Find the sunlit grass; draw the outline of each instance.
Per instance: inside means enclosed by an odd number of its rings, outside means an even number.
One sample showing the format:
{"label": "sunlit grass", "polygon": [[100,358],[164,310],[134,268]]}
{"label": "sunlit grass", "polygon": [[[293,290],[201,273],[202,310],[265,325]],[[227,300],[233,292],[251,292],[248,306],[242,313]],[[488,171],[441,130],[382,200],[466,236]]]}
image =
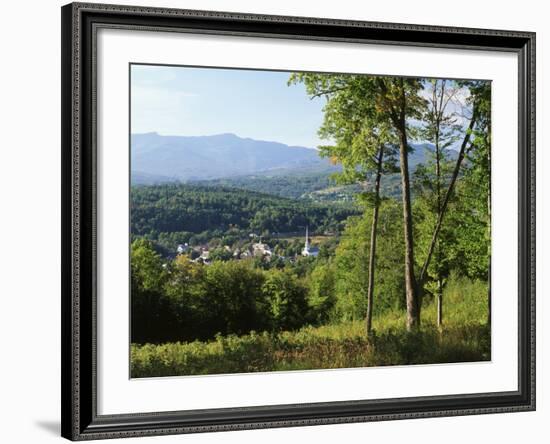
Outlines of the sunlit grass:
{"label": "sunlit grass", "polygon": [[390,311],[373,319],[373,334],[367,339],[363,320],[314,327],[309,326],[293,332],[269,333],[252,333],[242,336],[218,336],[214,341],[202,342],[132,345],[131,358],[132,377],[168,376],[291,370],[319,369],[459,362],[485,361],[490,359],[490,328],[487,324],[488,302],[487,284],[460,278],[453,278],[444,290],[444,324],[440,329],[436,325],[437,308],[434,300],[425,299],[422,309],[422,324],[419,330],[414,332],[406,332],[406,315],[404,310]]}

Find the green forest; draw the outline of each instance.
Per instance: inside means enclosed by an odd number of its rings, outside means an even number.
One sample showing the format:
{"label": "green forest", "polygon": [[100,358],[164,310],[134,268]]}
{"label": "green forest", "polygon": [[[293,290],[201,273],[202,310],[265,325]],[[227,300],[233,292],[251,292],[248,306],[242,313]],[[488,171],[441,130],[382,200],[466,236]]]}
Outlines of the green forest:
{"label": "green forest", "polygon": [[[319,153],[338,168],[329,173],[233,178],[199,182],[131,186],[131,376],[141,377],[482,361],[491,359],[489,270],[490,266],[490,82],[436,79],[296,73],[290,75],[288,88],[302,83],[309,97],[324,100],[324,119],[318,133],[327,144],[319,147]],[[424,162],[408,165],[417,144],[428,144],[431,148]]]}
{"label": "green forest", "polygon": [[209,246],[226,245],[232,246],[253,234],[268,239],[282,237],[289,233],[299,233],[302,237],[307,224],[314,232],[331,234],[340,232],[349,216],[361,213],[352,202],[327,202],[319,203],[307,200],[297,200],[246,190],[213,185],[205,186],[193,184],[167,184],[151,186],[133,186],[131,192],[131,231],[133,238],[143,238],[153,241],[161,254],[170,255],[178,244],[188,243],[192,245],[208,244]]}

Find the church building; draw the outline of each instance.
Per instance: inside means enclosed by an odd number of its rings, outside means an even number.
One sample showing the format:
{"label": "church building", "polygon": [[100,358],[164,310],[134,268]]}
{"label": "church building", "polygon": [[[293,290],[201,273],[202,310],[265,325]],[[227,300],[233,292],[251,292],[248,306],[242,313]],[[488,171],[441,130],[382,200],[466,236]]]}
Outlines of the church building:
{"label": "church building", "polygon": [[308,257],[310,256],[317,257],[319,253],[319,251],[318,247],[311,247],[309,241],[308,226],[306,226],[305,242],[304,247],[302,250],[302,256]]}

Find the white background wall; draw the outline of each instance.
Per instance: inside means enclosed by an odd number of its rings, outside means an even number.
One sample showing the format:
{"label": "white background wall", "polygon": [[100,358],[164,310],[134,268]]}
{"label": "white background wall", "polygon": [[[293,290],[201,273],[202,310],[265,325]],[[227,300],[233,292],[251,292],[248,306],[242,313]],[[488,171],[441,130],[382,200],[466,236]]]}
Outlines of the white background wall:
{"label": "white background wall", "polygon": [[[60,382],[60,129],[60,7],[64,2],[56,0],[14,1],[2,3],[0,34],[0,378],[0,435],[3,443],[38,443],[59,442]],[[381,21],[537,31],[537,39],[538,211],[538,335],[538,412],[327,426],[134,439],[125,442],[247,443],[304,442],[368,442],[477,443],[485,440],[502,443],[526,442],[539,443],[548,442],[550,414],[550,385],[545,383],[546,367],[550,329],[544,326],[544,319],[548,317],[550,304],[544,302],[544,294],[548,287],[544,260],[550,250],[543,226],[550,219],[549,207],[544,201],[550,189],[550,180],[542,178],[545,170],[544,135],[545,110],[550,104],[549,90],[544,83],[543,72],[548,59],[550,14],[544,8],[545,2],[532,0],[482,2],[478,0],[463,0],[459,2],[390,0],[385,1],[265,0],[261,2],[250,0],[161,0],[131,1],[117,0],[119,3],[288,15],[301,15]]]}

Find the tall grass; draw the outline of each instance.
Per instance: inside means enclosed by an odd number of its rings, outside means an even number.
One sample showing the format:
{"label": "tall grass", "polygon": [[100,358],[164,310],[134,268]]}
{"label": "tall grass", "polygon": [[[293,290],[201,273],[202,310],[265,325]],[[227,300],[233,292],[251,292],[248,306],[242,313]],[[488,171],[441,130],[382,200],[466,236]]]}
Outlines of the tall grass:
{"label": "tall grass", "polygon": [[252,333],[242,336],[217,336],[215,340],[207,342],[196,341],[187,343],[178,342],[159,345],[131,345],[131,373],[134,378],[160,376],[191,375],[269,371],[318,369],[481,361],[490,360],[490,327],[487,323],[488,303],[487,284],[456,277],[450,280],[444,292],[444,323],[441,329],[436,326],[437,307],[434,301],[424,300],[422,312],[422,327],[416,332],[407,332],[405,326],[405,313],[400,311],[390,311],[373,320],[374,334],[366,338],[363,321],[357,321],[313,327],[306,327],[294,332],[270,333]]}

